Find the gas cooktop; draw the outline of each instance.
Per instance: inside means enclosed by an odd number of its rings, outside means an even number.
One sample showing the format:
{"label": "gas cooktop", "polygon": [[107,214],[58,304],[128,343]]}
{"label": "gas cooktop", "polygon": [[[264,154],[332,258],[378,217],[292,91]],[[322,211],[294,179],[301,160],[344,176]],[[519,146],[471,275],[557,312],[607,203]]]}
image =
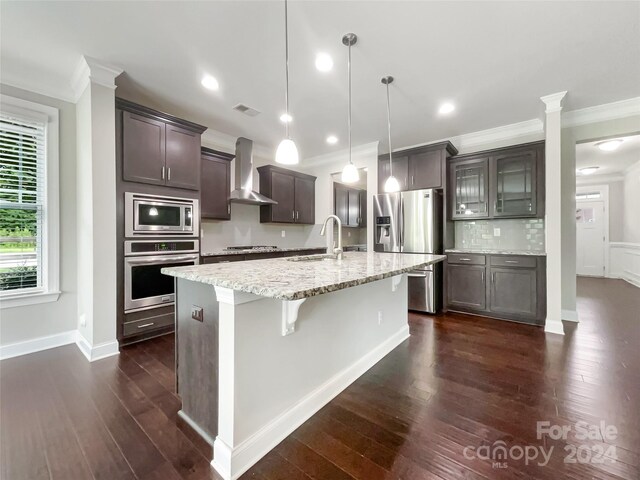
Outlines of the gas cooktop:
{"label": "gas cooktop", "polygon": [[225,250],[227,251],[248,250],[258,251],[261,250],[275,250],[279,248],[276,246],[232,246],[230,247],[226,247]]}

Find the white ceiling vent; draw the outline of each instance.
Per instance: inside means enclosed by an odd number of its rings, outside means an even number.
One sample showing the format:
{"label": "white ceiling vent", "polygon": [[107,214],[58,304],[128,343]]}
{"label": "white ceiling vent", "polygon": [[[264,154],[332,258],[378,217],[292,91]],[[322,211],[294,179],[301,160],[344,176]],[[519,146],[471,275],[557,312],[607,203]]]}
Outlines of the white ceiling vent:
{"label": "white ceiling vent", "polygon": [[241,103],[234,106],[233,109],[242,113],[249,116],[254,117],[260,114],[261,112],[257,110]]}

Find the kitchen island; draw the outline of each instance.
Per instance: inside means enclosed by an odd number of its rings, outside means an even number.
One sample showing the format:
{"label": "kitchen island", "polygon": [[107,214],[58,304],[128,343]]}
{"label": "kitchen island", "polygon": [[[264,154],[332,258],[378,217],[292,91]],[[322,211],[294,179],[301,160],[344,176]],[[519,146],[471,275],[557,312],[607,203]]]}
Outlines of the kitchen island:
{"label": "kitchen island", "polygon": [[235,479],[307,419],[409,336],[406,272],[443,261],[445,257],[441,255],[349,252],[340,260],[324,255],[169,268],[161,271],[176,278],[176,352],[178,392],[182,400],[181,416],[214,446],[213,467],[226,479]]}

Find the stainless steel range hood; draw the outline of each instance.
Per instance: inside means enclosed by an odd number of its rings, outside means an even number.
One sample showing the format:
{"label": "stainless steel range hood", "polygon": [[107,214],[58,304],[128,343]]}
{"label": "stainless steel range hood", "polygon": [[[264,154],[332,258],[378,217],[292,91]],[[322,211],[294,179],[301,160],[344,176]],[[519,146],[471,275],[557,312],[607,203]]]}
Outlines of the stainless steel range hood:
{"label": "stainless steel range hood", "polygon": [[236,144],[235,169],[235,189],[230,193],[229,202],[254,205],[270,205],[277,204],[277,202],[253,190],[253,160],[252,155],[253,141],[243,137],[238,137]]}

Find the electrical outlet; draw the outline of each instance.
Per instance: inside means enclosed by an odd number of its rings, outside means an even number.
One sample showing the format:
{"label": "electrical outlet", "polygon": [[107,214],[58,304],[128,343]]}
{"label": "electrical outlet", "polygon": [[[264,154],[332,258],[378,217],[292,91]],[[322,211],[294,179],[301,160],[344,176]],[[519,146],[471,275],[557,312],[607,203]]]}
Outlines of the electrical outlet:
{"label": "electrical outlet", "polygon": [[283,230],[281,232],[281,237],[284,238],[286,237],[286,232],[287,231]]}
{"label": "electrical outlet", "polygon": [[204,317],[203,312],[203,308],[192,304],[191,309],[191,318],[197,321],[202,322],[203,322]]}
{"label": "electrical outlet", "polygon": [[378,311],[378,325],[381,325],[383,317],[383,315],[382,311]]}
{"label": "electrical outlet", "polygon": [[79,322],[80,326],[85,327],[86,327],[86,314],[82,313],[79,318]]}
{"label": "electrical outlet", "polygon": [[502,235],[501,234],[500,228],[494,228],[494,236],[498,237]]}
{"label": "electrical outlet", "polygon": [[351,232],[349,232],[351,231],[347,232],[347,236],[350,237],[351,237]]}

